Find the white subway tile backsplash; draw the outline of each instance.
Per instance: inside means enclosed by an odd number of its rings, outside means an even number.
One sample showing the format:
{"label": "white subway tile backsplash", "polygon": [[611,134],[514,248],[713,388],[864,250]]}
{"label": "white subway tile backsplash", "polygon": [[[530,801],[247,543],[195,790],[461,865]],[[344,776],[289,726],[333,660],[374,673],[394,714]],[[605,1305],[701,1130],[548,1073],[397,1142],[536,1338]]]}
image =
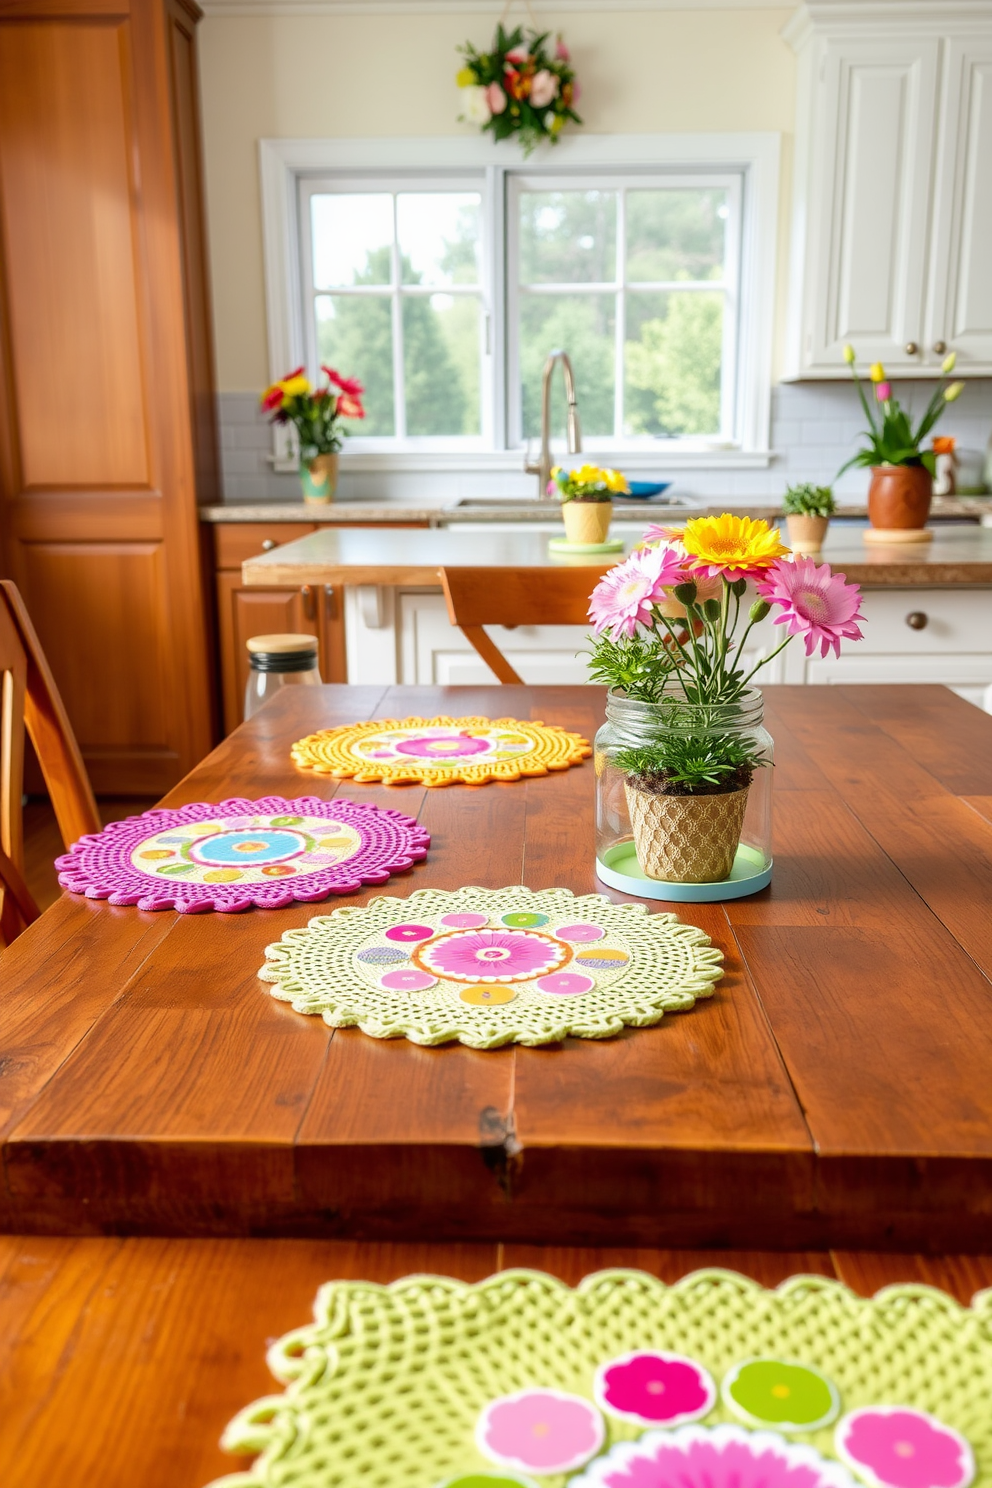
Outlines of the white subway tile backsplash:
{"label": "white subway tile backsplash", "polygon": [[[741,506],[756,498],[776,498],[791,484],[802,481],[833,484],[838,498],[849,503],[865,498],[869,477],[865,470],[853,469],[837,479],[837,470],[857,449],[865,420],[854,386],[846,382],[781,384],[773,388],[770,442],[774,460],[766,470],[699,469],[674,473],[672,491]],[[299,488],[295,474],[275,473],[267,457],[271,454],[271,432],[254,393],[221,393],[218,398],[224,502],[298,500]],[[529,495],[534,479],[519,472],[412,472],[397,474],[344,472],[340,488],[341,497],[394,498],[446,502],[467,494],[478,496]],[[969,380],[960,400],[947,409],[938,431],[955,436],[961,449],[984,450],[992,429],[992,379]],[[925,408],[933,383],[896,383],[896,395],[918,415]]]}

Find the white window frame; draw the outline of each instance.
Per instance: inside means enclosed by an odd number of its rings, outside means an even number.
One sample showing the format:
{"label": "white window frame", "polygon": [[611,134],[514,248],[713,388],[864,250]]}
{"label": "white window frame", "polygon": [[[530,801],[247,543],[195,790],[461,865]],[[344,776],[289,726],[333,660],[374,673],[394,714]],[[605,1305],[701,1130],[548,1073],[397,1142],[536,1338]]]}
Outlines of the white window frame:
{"label": "white window frame", "polygon": [[[269,364],[272,380],[309,358],[304,312],[304,284],[301,181],[346,171],[356,178],[461,180],[484,173],[484,208],[490,219],[484,290],[493,327],[507,326],[504,204],[506,173],[548,181],[600,172],[618,178],[677,176],[690,181],[693,170],[712,183],[714,174],[737,178],[741,182],[739,312],[735,318],[737,387],[734,439],[713,441],[644,439],[622,441],[627,470],[675,471],[702,468],[764,468],[770,464],[769,433],[777,245],[780,135],[778,133],[574,136],[525,163],[514,142],[495,145],[485,137],[372,140],[259,140],[259,153]],[[464,436],[445,450],[440,440],[375,441],[349,438],[343,459],[345,467],[360,471],[519,470],[523,452],[510,444],[504,397],[492,393],[507,386],[505,338],[493,335],[486,370],[493,423],[473,450]],[[297,465],[285,428],[275,425],[274,467],[293,470]],[[607,448],[607,440],[588,440],[588,453]]]}

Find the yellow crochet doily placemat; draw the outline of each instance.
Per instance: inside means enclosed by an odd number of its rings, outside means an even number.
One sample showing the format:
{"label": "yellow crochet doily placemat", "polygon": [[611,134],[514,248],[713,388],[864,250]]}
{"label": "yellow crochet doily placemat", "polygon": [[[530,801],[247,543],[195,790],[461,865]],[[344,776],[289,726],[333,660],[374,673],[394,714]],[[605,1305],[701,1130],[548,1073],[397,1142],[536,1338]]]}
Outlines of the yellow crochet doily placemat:
{"label": "yellow crochet doily placemat", "polygon": [[247,1471],[220,1480],[213,1488],[568,1488],[970,1488],[992,1485],[992,1291],[979,1294],[969,1308],[926,1286],[894,1286],[867,1300],[833,1279],[797,1275],[772,1291],[726,1270],[699,1271],[670,1286],[642,1272],[614,1270],[590,1275],[574,1290],[545,1274],[517,1269],[472,1285],[439,1276],[409,1276],[388,1286],[359,1282],[331,1282],[318,1293],[314,1322],[284,1336],[268,1350],[269,1367],[286,1392],[253,1402],[228,1427],[221,1443],[230,1452],[259,1455]]}
{"label": "yellow crochet doily placemat", "polygon": [[703,931],[669,913],[648,913],[644,905],[616,905],[600,894],[576,897],[567,889],[536,891],[514,885],[503,889],[419,890],[404,898],[385,896],[311,920],[307,928],[286,930],[280,941],[268,947],[260,978],[273,984],[271,993],[301,1013],[318,1014],[332,1027],[357,1026],[374,1038],[401,1037],[426,1046],[456,1040],[473,1048],[491,1049],[515,1042],[535,1046],[573,1037],[602,1038],[618,1035],[625,1026],[647,1027],[711,994],[722,973],[722,955]]}
{"label": "yellow crochet doily placemat", "polygon": [[292,760],[301,767],[362,783],[406,784],[419,783],[432,788],[457,783],[477,785],[495,781],[511,782],[569,768],[591,755],[591,744],[579,735],[539,721],[477,717],[442,717],[375,720],[319,731],[292,745]]}

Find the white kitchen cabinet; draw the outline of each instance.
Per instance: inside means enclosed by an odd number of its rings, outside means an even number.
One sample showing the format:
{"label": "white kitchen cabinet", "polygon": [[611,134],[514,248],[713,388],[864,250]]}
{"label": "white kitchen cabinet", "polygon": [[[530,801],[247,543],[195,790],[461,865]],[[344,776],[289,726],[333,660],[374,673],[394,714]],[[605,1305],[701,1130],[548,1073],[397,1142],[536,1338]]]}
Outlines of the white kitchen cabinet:
{"label": "white kitchen cabinet", "polygon": [[[762,682],[819,685],[858,683],[934,683],[949,686],[969,701],[992,709],[992,590],[897,589],[864,592],[865,641],[845,647],[840,658],[806,658],[801,641],[795,641],[760,674]],[[457,629],[449,624],[443,594],[436,588],[382,589],[379,600],[352,588],[345,593],[350,682],[443,685],[492,684],[493,675]],[[577,627],[491,627],[492,637],[525,681],[534,685],[579,684],[588,681],[584,652],[588,635]],[[783,632],[768,619],[752,632],[753,645],[747,652],[751,665],[779,643]],[[909,615],[926,617],[921,629],[907,623]]]}
{"label": "white kitchen cabinet", "polygon": [[881,20],[869,5],[861,17],[814,2],[787,33],[799,52],[793,239],[787,374],[793,377],[848,377],[842,347],[851,342],[861,362],[879,360],[896,376],[934,375],[949,348],[958,353],[958,371],[966,376],[992,373],[992,278],[988,271],[992,210],[992,24],[977,19],[961,34],[938,4]]}

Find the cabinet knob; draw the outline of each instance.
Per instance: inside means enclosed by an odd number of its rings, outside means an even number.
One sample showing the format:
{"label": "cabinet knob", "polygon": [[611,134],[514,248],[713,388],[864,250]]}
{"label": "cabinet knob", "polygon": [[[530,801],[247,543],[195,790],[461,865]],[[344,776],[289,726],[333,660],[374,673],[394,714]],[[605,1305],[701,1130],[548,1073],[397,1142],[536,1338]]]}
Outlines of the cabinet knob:
{"label": "cabinet knob", "polygon": [[277,546],[276,541],[270,538],[265,538],[261,544],[262,550],[266,552],[273,550]]}
{"label": "cabinet knob", "polygon": [[316,599],[311,585],[303,585],[300,591],[303,603],[303,609],[305,618],[309,621],[313,621],[316,617]]}
{"label": "cabinet knob", "polygon": [[939,340],[934,343],[934,352],[938,355],[944,355],[947,350],[947,343],[943,340]]}
{"label": "cabinet knob", "polygon": [[919,611],[912,611],[906,617],[906,624],[912,629],[919,631],[925,629],[928,624],[928,616],[925,612]]}
{"label": "cabinet knob", "polygon": [[914,341],[910,341],[906,343],[904,350],[906,354],[910,356],[915,356],[918,352],[919,348],[917,343]]}

